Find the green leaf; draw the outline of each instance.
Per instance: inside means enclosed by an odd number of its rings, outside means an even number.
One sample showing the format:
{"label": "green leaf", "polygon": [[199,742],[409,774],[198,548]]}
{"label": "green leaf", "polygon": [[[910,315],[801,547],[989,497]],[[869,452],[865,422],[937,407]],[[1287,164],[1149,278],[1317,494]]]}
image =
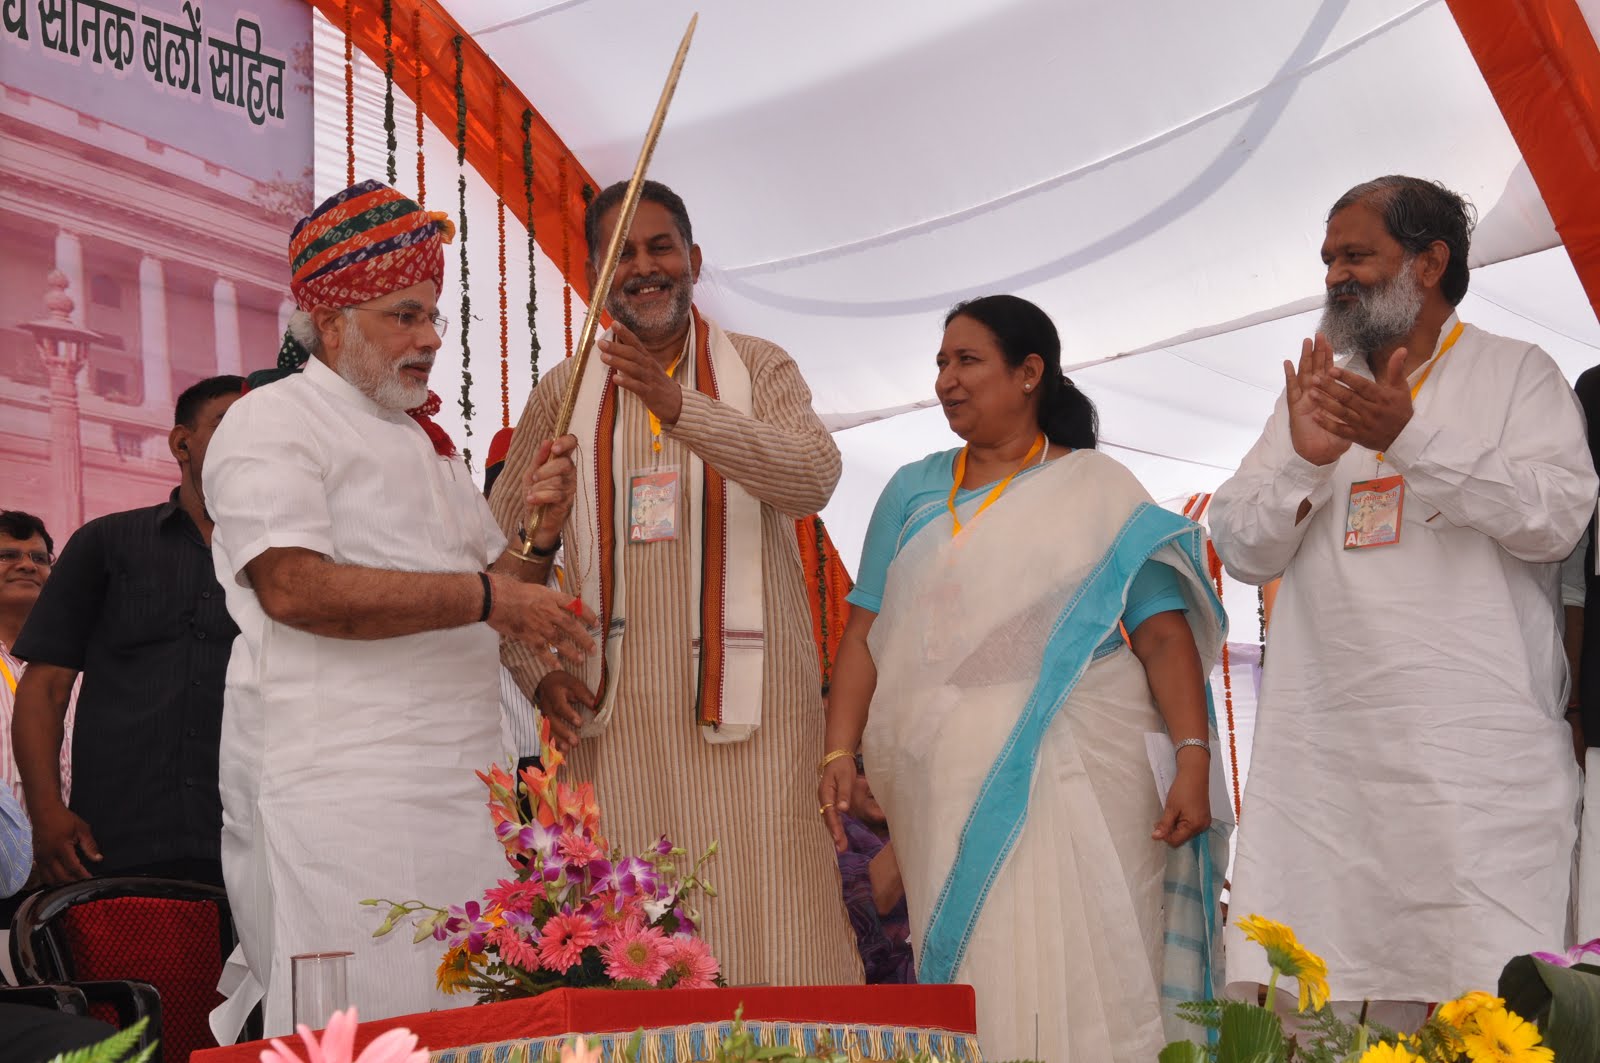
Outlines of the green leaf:
{"label": "green leaf", "polygon": [[1158,1063],[1207,1063],[1207,1053],[1204,1047],[1189,1040],[1169,1043],[1161,1052],[1158,1057]]}
{"label": "green leaf", "polygon": [[1554,965],[1541,961],[1534,961],[1539,975],[1553,997],[1546,1022],[1541,1025],[1545,1044],[1553,1050],[1557,1060],[1600,1060],[1600,974],[1578,969]]}
{"label": "green leaf", "polygon": [[1275,1063],[1284,1059],[1284,1040],[1282,1024],[1278,1016],[1260,1006],[1238,1002],[1226,1002],[1222,1016],[1218,1054],[1218,1063]]}
{"label": "green leaf", "polygon": [[1180,1017],[1193,1024],[1212,1030],[1220,1029],[1222,1017],[1226,1002],[1215,999],[1180,1003],[1176,1009]]}
{"label": "green leaf", "polygon": [[[141,1017],[137,1022],[94,1045],[56,1056],[50,1063],[121,1063],[137,1043],[149,1020]],[[154,1045],[143,1050],[127,1063],[145,1063],[153,1053]]]}
{"label": "green leaf", "polygon": [[1530,955],[1513,957],[1502,970],[1497,987],[1497,995],[1505,1000],[1507,1009],[1545,1029],[1554,995],[1540,974],[1537,962]]}

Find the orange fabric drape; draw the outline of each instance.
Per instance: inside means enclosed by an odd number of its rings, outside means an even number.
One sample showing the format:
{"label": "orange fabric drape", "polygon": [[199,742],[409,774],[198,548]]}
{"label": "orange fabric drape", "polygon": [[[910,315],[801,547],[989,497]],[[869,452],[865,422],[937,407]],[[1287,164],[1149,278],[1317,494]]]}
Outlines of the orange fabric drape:
{"label": "orange fabric drape", "polygon": [[814,515],[796,522],[797,537],[812,616],[814,637],[819,647],[819,665],[822,669],[822,681],[826,684],[830,678],[831,664],[836,661],[840,639],[850,608],[845,599],[853,588],[853,582],[825,527],[819,529],[820,519]]}
{"label": "orange fabric drape", "polygon": [[1600,169],[1600,54],[1577,0],[1446,0],[1524,158],[1595,311],[1600,316]]}
{"label": "orange fabric drape", "polygon": [[[599,191],[599,186],[535,108],[436,0],[392,0],[393,45],[397,71],[414,70],[419,46],[408,31],[415,11],[420,25],[421,107],[428,120],[455,144],[457,124],[453,38],[462,35],[463,86],[467,105],[466,159],[491,188],[496,186],[496,172],[523,173],[521,118],[525,108],[534,111],[531,131],[534,164],[533,213],[537,241],[548,257],[560,267],[563,237],[571,247],[583,247],[584,187]],[[336,26],[345,26],[348,7],[351,36],[356,47],[381,66],[385,57],[381,0],[307,0]],[[528,205],[520,180],[506,183],[506,206],[525,225]],[[590,295],[580,256],[577,263],[569,262],[567,280],[585,303]],[[414,76],[396,76],[395,90],[412,96],[418,83]],[[563,162],[568,174],[568,196],[558,197],[558,171]],[[500,109],[495,108],[496,85],[504,86]],[[499,136],[494,126],[498,112]]]}

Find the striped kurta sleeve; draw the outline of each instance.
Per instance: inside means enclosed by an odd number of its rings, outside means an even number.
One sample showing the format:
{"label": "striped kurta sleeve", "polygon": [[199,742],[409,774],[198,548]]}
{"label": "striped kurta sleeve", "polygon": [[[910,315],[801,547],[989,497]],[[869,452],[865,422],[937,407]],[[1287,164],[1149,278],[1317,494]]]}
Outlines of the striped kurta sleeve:
{"label": "striped kurta sleeve", "polygon": [[730,334],[730,338],[750,373],[754,416],[746,415],[699,392],[685,389],[682,413],[675,425],[666,427],[665,434],[683,444],[720,473],[781,513],[798,519],[816,513],[826,505],[842,472],[842,459],[836,444],[812,408],[811,393],[794,361],[778,346],[756,337]]}

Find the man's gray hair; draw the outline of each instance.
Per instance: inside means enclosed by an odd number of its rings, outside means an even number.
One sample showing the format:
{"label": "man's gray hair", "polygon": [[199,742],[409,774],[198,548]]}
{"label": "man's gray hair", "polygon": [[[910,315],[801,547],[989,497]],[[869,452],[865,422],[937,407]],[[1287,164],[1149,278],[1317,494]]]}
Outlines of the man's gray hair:
{"label": "man's gray hair", "polygon": [[[290,336],[302,347],[314,356],[321,355],[323,345],[321,337],[309,311],[297,309],[288,318],[286,329]],[[347,320],[352,317],[351,308],[345,307],[340,310],[341,315]]]}
{"label": "man's gray hair", "polygon": [[313,355],[319,354],[322,346],[320,334],[314,323],[309,311],[297,309],[290,315],[287,324],[287,332],[300,346]]}

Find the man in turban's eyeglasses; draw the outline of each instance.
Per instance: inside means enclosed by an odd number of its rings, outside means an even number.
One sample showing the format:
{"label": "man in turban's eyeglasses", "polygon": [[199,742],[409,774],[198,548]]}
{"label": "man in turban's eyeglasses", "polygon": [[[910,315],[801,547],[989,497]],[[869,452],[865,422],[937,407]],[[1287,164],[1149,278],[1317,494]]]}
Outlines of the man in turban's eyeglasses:
{"label": "man in turban's eyeglasses", "polygon": [[[453,900],[474,895],[505,872],[503,852],[488,827],[476,770],[504,760],[498,690],[500,636],[521,641],[542,659],[580,662],[594,649],[582,616],[567,611],[568,597],[534,580],[537,568],[515,560],[470,473],[430,416],[439,406],[427,383],[446,322],[437,310],[450,223],[383,184],[369,180],[328,199],[296,227],[290,241],[291,289],[297,305],[276,370],[257,375],[211,443],[204,476],[218,576],[240,630],[229,665],[220,760],[224,875],[241,941],[221,986],[230,999],[213,1024],[230,1030],[263,997],[267,1035],[290,1033],[291,955],[350,949],[349,996],[367,1020],[469,1002],[434,990],[436,952],[412,946],[408,934],[373,939],[381,911],[358,903],[376,896]],[[522,484],[527,503],[548,504],[558,527],[572,504],[575,477],[569,437],[545,445]]]}

